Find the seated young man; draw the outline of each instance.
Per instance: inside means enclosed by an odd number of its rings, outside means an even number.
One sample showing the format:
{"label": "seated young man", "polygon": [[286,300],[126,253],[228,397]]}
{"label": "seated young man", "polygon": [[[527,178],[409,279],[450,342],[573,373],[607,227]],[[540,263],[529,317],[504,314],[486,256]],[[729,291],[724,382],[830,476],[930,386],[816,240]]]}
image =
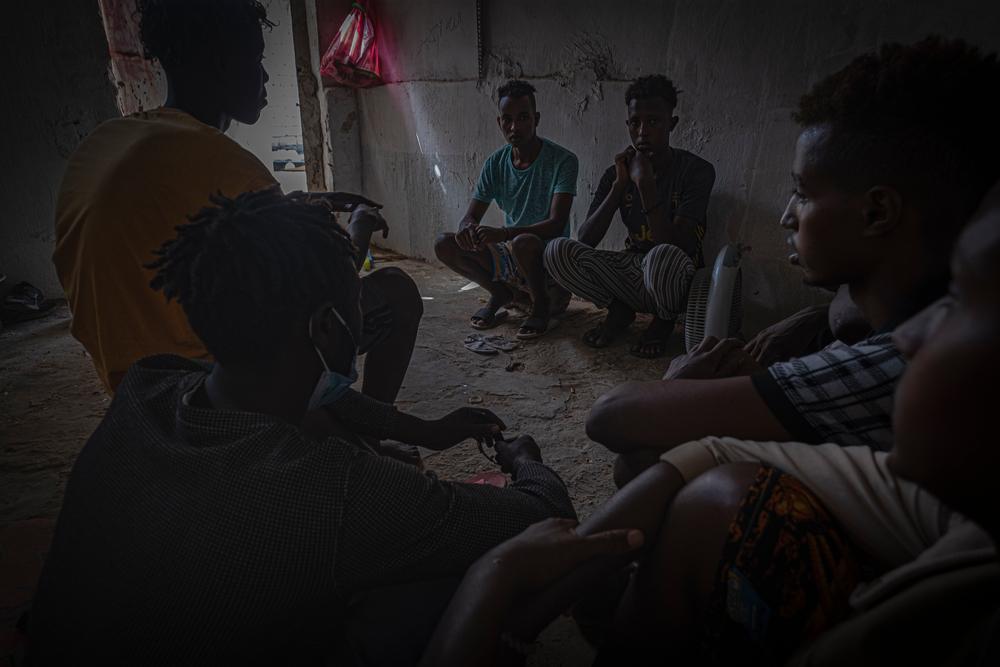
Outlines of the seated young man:
{"label": "seated young man", "polygon": [[[605,348],[634,321],[637,312],[653,314],[653,321],[631,351],[639,357],[652,358],[662,356],[678,315],[684,311],[693,271],[703,265],[702,246],[706,225],[706,211],[716,175],[713,165],[692,153],[670,146],[669,137],[679,118],[673,115],[678,92],[672,81],[661,75],[641,77],[626,90],[627,126],[631,145],[614,157],[614,164],[606,170],[591,203],[587,219],[579,230],[579,241],[561,238],[547,245],[544,258],[547,271],[566,289],[608,311],[605,320],[582,338],[590,347]],[[608,230],[616,211],[628,231],[625,251],[596,250]]]}
{"label": "seated young man", "polygon": [[[1000,458],[990,412],[1000,399],[995,379],[1000,366],[1000,182],[956,245],[951,293],[895,330],[898,347],[910,360],[895,397],[896,446],[889,454],[868,448],[794,443],[756,443],[714,438],[690,444],[696,449],[708,447],[720,460],[764,461],[767,465],[675,469],[679,447],[629,485],[577,529],[572,522],[550,520],[495,548],[473,565],[451,603],[424,657],[427,665],[500,664],[499,656],[517,657],[539,630],[623,559],[639,557],[639,568],[619,612],[617,628],[596,664],[662,664],[665,650],[677,664],[786,664],[808,666],[910,664],[989,665],[999,656],[1000,588],[1000,495],[992,477]],[[633,553],[650,536],[645,553]]]}
{"label": "seated young man", "polygon": [[[154,287],[181,304],[193,328],[215,359],[214,367],[171,354],[147,358],[133,365],[119,386],[111,406],[74,466],[31,616],[29,636],[35,664],[81,664],[99,656],[101,664],[298,664],[331,652],[331,640],[344,628],[346,604],[356,593],[388,585],[461,574],[482,553],[542,518],[575,516],[563,482],[541,462],[539,449],[527,435],[509,442],[499,438],[499,423],[485,439],[495,444],[499,461],[515,480],[508,488],[446,483],[392,459],[371,454],[352,432],[314,439],[298,427],[334,375],[347,375],[355,362],[363,328],[355,249],[350,239],[323,208],[268,190],[228,199],[219,197],[159,251]],[[399,626],[380,629],[393,643],[410,640]]]}
{"label": "seated young man", "polygon": [[[531,302],[529,316],[518,329],[517,338],[533,339],[546,333],[550,316],[565,310],[570,297],[546,276],[542,258],[546,243],[568,234],[570,209],[576,192],[578,161],[573,153],[536,133],[540,118],[537,108],[534,87],[523,81],[511,80],[499,88],[497,124],[508,144],[495,152],[484,163],[467,212],[460,222],[457,233],[445,233],[438,237],[435,246],[436,256],[450,268],[480,285],[491,294],[487,305],[472,315],[471,324],[476,329],[492,328],[508,315],[503,307],[527,291]],[[496,201],[505,216],[505,226],[498,228],[480,224],[492,201]]]}
{"label": "seated young man", "polygon": [[[803,128],[797,142],[792,168],[795,189],[781,220],[793,249],[790,261],[801,268],[806,283],[825,286],[848,285],[850,296],[876,334],[852,346],[837,341],[818,353],[762,368],[744,351],[741,342],[706,340],[700,348],[673,360],[662,381],[625,383],[597,400],[587,422],[588,436],[621,455],[616,472],[620,484],[678,444],[711,435],[768,441],[829,442],[888,450],[892,445],[891,412],[893,391],[906,363],[890,338],[896,324],[940,296],[947,281],[948,253],[961,228],[1000,171],[992,151],[999,134],[986,114],[968,113],[968,105],[1000,112],[992,100],[980,101],[971,91],[999,81],[974,49],[965,54],[968,75],[959,80],[935,42],[923,42],[887,59],[867,55],[820,82],[801,101],[795,116]],[[949,94],[916,105],[912,100],[929,86]]]}
{"label": "seated young man", "polygon": [[[104,122],[71,155],[58,198],[54,262],[73,314],[71,332],[86,347],[107,390],[113,392],[131,363],[155,353],[172,353],[192,359],[208,359],[207,349],[194,333],[180,308],[148,288],[151,274],[145,267],[155,249],[174,235],[175,228],[205,205],[214,192],[229,196],[277,186],[274,177],[258,159],[223,133],[233,120],[252,125],[266,104],[263,27],[270,25],[262,6],[254,0],[222,0],[205,4],[179,0],[141,0],[141,34],[148,58],[158,58],[166,74],[168,93],[163,107]],[[359,342],[366,359],[363,392],[342,391],[331,409],[356,430],[376,439],[390,438],[419,444],[412,435],[397,431],[390,418],[394,402],[406,374],[422,312],[422,302],[413,280],[398,268],[385,268],[363,278],[362,305],[366,315],[363,335]],[[352,215],[349,231],[359,250],[366,251],[373,231],[387,231],[385,221],[372,209],[358,208]],[[271,314],[263,310],[256,315],[264,326]],[[303,288],[292,284],[284,286],[289,293]],[[416,436],[418,440],[439,435],[430,433]]]}

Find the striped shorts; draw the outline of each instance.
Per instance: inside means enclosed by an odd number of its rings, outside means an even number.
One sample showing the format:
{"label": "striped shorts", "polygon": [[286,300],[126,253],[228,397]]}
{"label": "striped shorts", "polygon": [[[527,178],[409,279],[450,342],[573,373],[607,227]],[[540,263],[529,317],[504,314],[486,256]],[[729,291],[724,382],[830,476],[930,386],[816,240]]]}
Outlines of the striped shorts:
{"label": "striped shorts", "polygon": [[668,244],[662,244],[654,247],[644,255],[634,252],[597,250],[572,239],[558,238],[549,242],[544,253],[545,269],[553,279],[570,292],[603,308],[607,307],[615,300],[620,301],[636,312],[650,313],[664,320],[675,320],[684,311],[691,282],[695,269],[693,261],[678,247]]}

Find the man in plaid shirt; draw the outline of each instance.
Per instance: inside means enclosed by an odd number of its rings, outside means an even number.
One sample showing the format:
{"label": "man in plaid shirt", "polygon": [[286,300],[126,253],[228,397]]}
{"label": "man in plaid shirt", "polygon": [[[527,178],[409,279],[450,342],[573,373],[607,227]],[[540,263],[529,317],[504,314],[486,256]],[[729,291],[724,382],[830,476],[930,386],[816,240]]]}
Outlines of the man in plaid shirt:
{"label": "man in plaid shirt", "polygon": [[[876,334],[852,346],[836,342],[818,353],[762,368],[737,340],[706,339],[698,348],[673,360],[662,381],[625,383],[597,400],[587,422],[587,435],[619,454],[615,480],[621,485],[657,460],[661,453],[685,442],[709,436],[729,436],[746,440],[824,442],[886,450],[892,447],[891,410],[893,393],[905,363],[888,336],[895,326],[943,294],[949,275],[948,256],[956,238],[996,176],[993,124],[974,102],[956,107],[955,100],[977,87],[954,81],[955,71],[980,72],[976,51],[930,38],[910,48],[889,51],[833,75],[802,97],[795,117],[802,127],[791,169],[795,187],[780,223],[789,232],[790,262],[799,267],[807,284],[821,286],[847,285],[851,297]],[[933,102],[914,102],[928,89],[955,91],[935,94]],[[947,57],[952,51],[970,63],[964,71]]]}

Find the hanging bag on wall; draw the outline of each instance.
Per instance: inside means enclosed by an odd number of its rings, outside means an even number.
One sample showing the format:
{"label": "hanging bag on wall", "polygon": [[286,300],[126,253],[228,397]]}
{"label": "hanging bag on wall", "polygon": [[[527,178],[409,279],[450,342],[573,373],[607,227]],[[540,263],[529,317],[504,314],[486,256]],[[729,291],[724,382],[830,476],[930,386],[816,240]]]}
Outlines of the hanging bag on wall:
{"label": "hanging bag on wall", "polygon": [[343,85],[362,88],[381,84],[379,58],[374,19],[368,9],[359,3],[355,2],[333,41],[327,49],[321,61],[321,74]]}

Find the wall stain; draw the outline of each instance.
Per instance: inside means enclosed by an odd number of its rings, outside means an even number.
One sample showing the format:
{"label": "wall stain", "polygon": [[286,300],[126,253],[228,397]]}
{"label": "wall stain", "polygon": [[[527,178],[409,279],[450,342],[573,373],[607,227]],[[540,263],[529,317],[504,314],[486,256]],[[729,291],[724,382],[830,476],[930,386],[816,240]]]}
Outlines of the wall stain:
{"label": "wall stain", "polygon": [[462,25],[461,14],[455,14],[445,19],[443,19],[434,24],[428,31],[428,35],[422,40],[417,49],[418,53],[426,48],[439,42],[446,32],[454,32]]}
{"label": "wall stain", "polygon": [[345,134],[349,133],[353,130],[354,126],[358,119],[358,111],[353,110],[348,113],[340,127],[340,132]]}

